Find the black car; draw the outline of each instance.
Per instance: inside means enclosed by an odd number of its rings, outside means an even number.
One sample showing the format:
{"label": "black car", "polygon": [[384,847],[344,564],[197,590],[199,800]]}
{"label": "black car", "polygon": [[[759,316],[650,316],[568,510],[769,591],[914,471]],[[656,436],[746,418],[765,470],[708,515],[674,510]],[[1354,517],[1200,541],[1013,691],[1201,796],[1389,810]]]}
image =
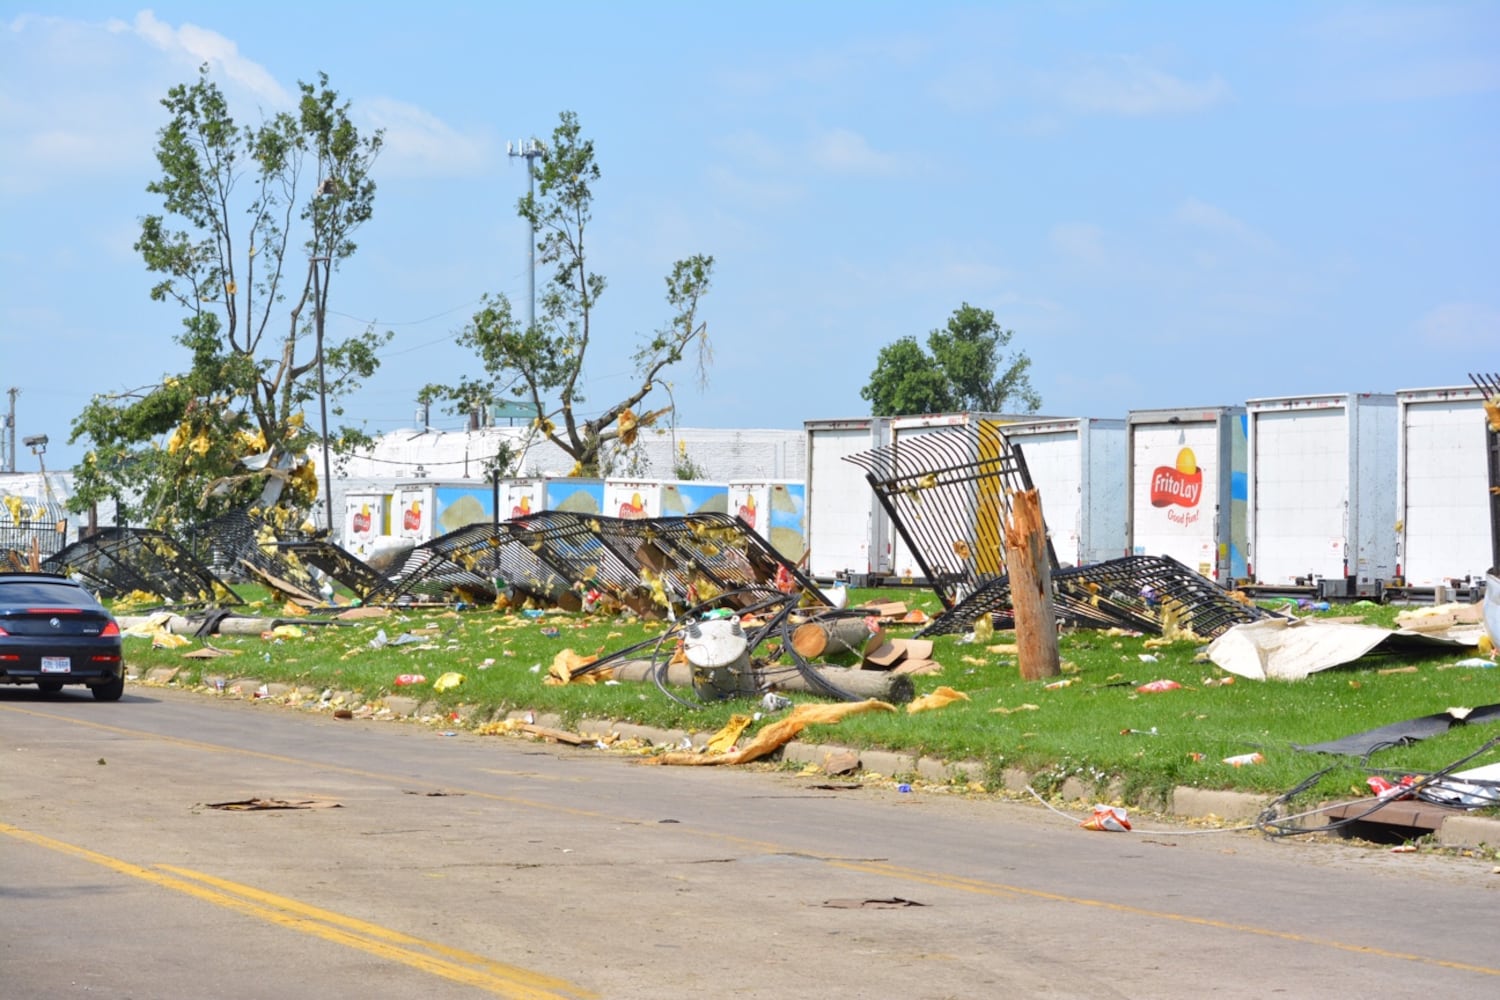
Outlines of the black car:
{"label": "black car", "polygon": [[120,628],[111,614],[81,584],[60,575],[33,573],[0,573],[0,684],[35,684],[44,692],[57,692],[66,684],[87,684],[96,700],[116,701],[123,695],[125,675]]}

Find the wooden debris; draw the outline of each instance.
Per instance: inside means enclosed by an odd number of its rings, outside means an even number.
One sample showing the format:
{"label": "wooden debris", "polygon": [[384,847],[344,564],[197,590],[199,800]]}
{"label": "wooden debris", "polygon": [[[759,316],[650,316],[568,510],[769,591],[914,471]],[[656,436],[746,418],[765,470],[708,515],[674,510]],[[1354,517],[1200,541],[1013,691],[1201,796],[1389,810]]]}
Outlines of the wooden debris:
{"label": "wooden debris", "polygon": [[1024,679],[1034,680],[1057,676],[1061,672],[1048,552],[1038,490],[1032,489],[1013,494],[1011,514],[1004,527],[1006,562],[1010,575],[1010,587],[1017,639],[1020,676]]}

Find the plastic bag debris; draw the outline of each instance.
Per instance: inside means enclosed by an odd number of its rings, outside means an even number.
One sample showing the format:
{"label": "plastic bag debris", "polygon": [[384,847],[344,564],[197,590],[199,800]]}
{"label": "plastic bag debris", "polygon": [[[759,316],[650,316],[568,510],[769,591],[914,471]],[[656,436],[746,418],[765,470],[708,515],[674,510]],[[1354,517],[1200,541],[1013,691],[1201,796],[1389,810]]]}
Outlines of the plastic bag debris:
{"label": "plastic bag debris", "polygon": [[1158,693],[1180,689],[1181,685],[1177,682],[1169,679],[1160,679],[1137,686],[1136,690],[1141,693]]}
{"label": "plastic bag debris", "polygon": [[760,704],[763,712],[772,713],[784,710],[791,707],[793,703],[790,698],[768,691],[762,698]]}
{"label": "plastic bag debris", "polygon": [[464,676],[456,672],[444,672],[433,684],[434,691],[445,691],[460,686],[464,681]]}
{"label": "plastic bag debris", "polygon": [[376,634],[367,644],[368,648],[373,649],[380,649],[386,646],[389,641],[388,636],[383,628],[378,630]]}
{"label": "plastic bag debris", "polygon": [[740,736],[753,720],[750,715],[742,714],[736,714],[731,716],[728,722],[709,739],[705,747],[706,751],[712,753],[725,753],[731,751]]}
{"label": "plastic bag debris", "polygon": [[1127,810],[1122,807],[1115,807],[1103,804],[1096,804],[1092,815],[1083,820],[1079,825],[1084,829],[1109,832],[1129,832],[1132,828],[1128,818]]}
{"label": "plastic bag debris", "polygon": [[397,676],[393,682],[396,686],[409,686],[424,683],[426,679],[425,675],[419,674],[402,674]]}

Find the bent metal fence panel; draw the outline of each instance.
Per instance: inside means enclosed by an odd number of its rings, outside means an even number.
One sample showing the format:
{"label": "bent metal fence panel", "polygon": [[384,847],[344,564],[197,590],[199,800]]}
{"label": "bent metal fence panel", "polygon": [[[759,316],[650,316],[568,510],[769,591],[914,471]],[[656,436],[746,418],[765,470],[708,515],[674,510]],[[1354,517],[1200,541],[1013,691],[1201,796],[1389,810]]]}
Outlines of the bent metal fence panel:
{"label": "bent metal fence panel", "polygon": [[[869,451],[847,456],[845,460],[864,468],[869,483],[928,582],[948,609],[984,582],[1005,576],[1004,528],[1010,516],[1012,494],[1033,488],[1021,451],[1011,446],[995,421],[982,422],[909,437]],[[1057,562],[1049,541],[1048,554],[1053,567]]]}
{"label": "bent metal fence panel", "polygon": [[103,597],[116,599],[138,594],[159,598],[162,605],[185,606],[235,606],[245,603],[205,565],[174,539],[161,532],[145,529],[115,527],[102,529],[56,553],[41,565],[44,570],[72,576]]}
{"label": "bent metal fence panel", "polygon": [[439,600],[456,590],[489,601],[504,587],[544,602],[576,610],[591,589],[645,616],[719,600],[733,606],[752,599],[738,591],[782,583],[789,589],[818,593],[816,587],[745,525],[725,514],[698,514],[675,518],[623,519],[550,510],[494,525],[469,525],[417,547],[385,587],[370,596],[370,603],[394,603],[416,599]]}
{"label": "bent metal fence panel", "polygon": [[308,595],[318,596],[321,582],[316,573],[323,573],[362,601],[385,584],[385,578],[351,553],[324,539],[310,536],[300,531],[279,530],[272,520],[254,510],[234,510],[219,516],[197,532],[199,552],[207,563],[225,572],[245,571],[274,588],[285,583]]}
{"label": "bent metal fence panel", "polygon": [[[1087,628],[1121,627],[1160,635],[1170,624],[1210,640],[1234,625],[1269,617],[1273,614],[1236,598],[1217,584],[1167,556],[1130,556],[1093,565],[1052,570],[1054,606],[1062,623]],[[1006,628],[1014,626],[1008,577],[986,583],[958,605],[938,617],[920,633],[923,637],[968,631],[986,613],[997,627]]]}

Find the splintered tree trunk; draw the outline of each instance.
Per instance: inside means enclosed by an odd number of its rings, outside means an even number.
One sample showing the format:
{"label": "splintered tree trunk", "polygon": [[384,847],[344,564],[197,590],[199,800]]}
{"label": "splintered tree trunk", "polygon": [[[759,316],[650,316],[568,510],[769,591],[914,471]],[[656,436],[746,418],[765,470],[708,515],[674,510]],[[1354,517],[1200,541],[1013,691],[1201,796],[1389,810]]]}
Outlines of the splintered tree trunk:
{"label": "splintered tree trunk", "polygon": [[1038,491],[1034,489],[1014,494],[1010,518],[1004,528],[1006,553],[1020,673],[1023,679],[1033,680],[1060,675],[1060,665],[1055,614],[1045,533]]}

